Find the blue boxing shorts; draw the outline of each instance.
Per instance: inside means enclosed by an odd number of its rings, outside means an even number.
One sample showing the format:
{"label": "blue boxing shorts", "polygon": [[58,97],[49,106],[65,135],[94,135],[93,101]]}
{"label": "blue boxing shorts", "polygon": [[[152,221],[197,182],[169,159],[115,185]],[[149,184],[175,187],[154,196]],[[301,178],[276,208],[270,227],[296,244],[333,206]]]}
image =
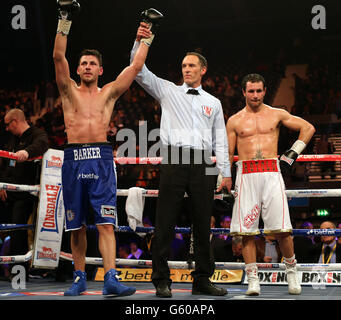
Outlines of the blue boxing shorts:
{"label": "blue boxing shorts", "polygon": [[67,145],[64,151],[64,159],[62,169],[62,176],[63,196],[65,211],[65,218],[66,231],[77,230],[86,224],[88,214],[90,210],[89,203],[94,211],[95,225],[110,224],[117,225],[116,190],[116,181],[115,168],[112,148],[110,144],[102,143],[89,143],[87,144],[71,144]]}

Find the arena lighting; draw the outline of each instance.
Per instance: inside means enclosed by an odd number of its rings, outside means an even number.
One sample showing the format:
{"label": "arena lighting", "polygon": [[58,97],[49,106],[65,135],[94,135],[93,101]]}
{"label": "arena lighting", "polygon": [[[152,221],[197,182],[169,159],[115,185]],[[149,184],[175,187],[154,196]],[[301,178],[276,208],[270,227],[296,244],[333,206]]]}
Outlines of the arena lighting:
{"label": "arena lighting", "polygon": [[326,209],[317,209],[316,211],[316,215],[320,217],[325,217],[330,216],[330,212]]}

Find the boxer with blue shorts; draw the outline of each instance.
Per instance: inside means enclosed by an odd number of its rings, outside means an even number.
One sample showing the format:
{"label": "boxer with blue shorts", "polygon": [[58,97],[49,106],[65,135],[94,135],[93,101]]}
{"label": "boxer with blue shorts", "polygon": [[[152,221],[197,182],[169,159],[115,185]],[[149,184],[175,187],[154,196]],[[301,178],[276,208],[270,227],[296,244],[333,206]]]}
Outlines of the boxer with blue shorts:
{"label": "boxer with blue shorts", "polygon": [[91,144],[71,144],[67,146],[64,152],[64,160],[62,170],[63,196],[65,209],[66,231],[75,230],[79,229],[86,224],[86,220],[89,210],[88,206],[90,203],[95,213],[95,224],[110,224],[117,225],[116,194],[116,178],[111,144],[105,143],[93,143]]}
{"label": "boxer with blue shorts", "polygon": [[[129,87],[143,67],[150,46],[154,36],[148,23],[140,22],[141,38],[146,40],[144,44],[140,46],[132,62],[113,80],[102,87],[98,87],[98,79],[103,73],[103,61],[101,53],[94,49],[84,49],[80,54],[78,62],[77,71],[80,81],[78,83],[71,78],[69,66],[66,55],[68,36],[71,29],[72,19],[79,11],[81,5],[75,0],[57,0],[58,18],[58,24],[53,51],[56,81],[60,95],[68,144],[65,150],[62,171],[63,192],[66,218],[66,230],[71,232],[71,248],[74,268],[73,282],[70,288],[64,292],[64,296],[77,296],[83,293],[87,289],[85,266],[87,245],[86,220],[91,205],[95,213],[95,222],[98,232],[98,247],[103,260],[104,278],[103,295],[127,296],[135,293],[136,288],[124,285],[119,280],[119,272],[116,268],[116,240],[113,226],[117,225],[116,208],[116,182],[112,147],[106,143],[107,137],[107,130],[116,101]],[[150,13],[151,22],[163,15],[151,8]]]}

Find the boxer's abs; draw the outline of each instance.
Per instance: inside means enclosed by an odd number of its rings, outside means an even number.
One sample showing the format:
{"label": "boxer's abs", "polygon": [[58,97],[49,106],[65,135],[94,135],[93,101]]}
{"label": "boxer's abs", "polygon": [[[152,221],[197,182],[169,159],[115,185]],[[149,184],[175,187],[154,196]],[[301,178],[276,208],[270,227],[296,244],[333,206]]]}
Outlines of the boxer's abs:
{"label": "boxer's abs", "polygon": [[264,135],[250,136],[251,137],[238,138],[237,146],[239,158],[241,160],[251,160],[264,159],[277,158],[277,153],[278,137],[277,135],[269,134],[270,135],[262,134]]}
{"label": "boxer's abs", "polygon": [[107,140],[107,130],[110,118],[103,112],[93,110],[90,112],[70,112],[64,113],[65,123],[65,128],[68,139],[68,143],[74,143],[101,142]]}

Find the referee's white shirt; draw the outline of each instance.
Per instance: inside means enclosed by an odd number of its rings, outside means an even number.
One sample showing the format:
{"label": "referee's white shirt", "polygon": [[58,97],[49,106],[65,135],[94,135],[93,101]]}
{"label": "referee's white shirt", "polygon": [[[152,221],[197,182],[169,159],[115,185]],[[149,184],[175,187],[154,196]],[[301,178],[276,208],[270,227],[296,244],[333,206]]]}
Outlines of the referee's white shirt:
{"label": "referee's white shirt", "polygon": [[[186,93],[189,88],[185,83],[179,86],[167,80],[161,79],[154,74],[144,65],[141,71],[135,79],[140,86],[160,103],[162,110],[160,129],[160,137],[162,145],[169,145],[178,147],[191,148],[199,150],[206,150],[210,152],[215,151],[217,168],[223,177],[231,177],[231,171],[228,153],[228,144],[223,113],[221,102],[216,98],[202,89],[201,85],[195,89],[199,91],[199,95],[192,95]],[[131,62],[139,46],[139,42],[135,41],[131,54]]]}

